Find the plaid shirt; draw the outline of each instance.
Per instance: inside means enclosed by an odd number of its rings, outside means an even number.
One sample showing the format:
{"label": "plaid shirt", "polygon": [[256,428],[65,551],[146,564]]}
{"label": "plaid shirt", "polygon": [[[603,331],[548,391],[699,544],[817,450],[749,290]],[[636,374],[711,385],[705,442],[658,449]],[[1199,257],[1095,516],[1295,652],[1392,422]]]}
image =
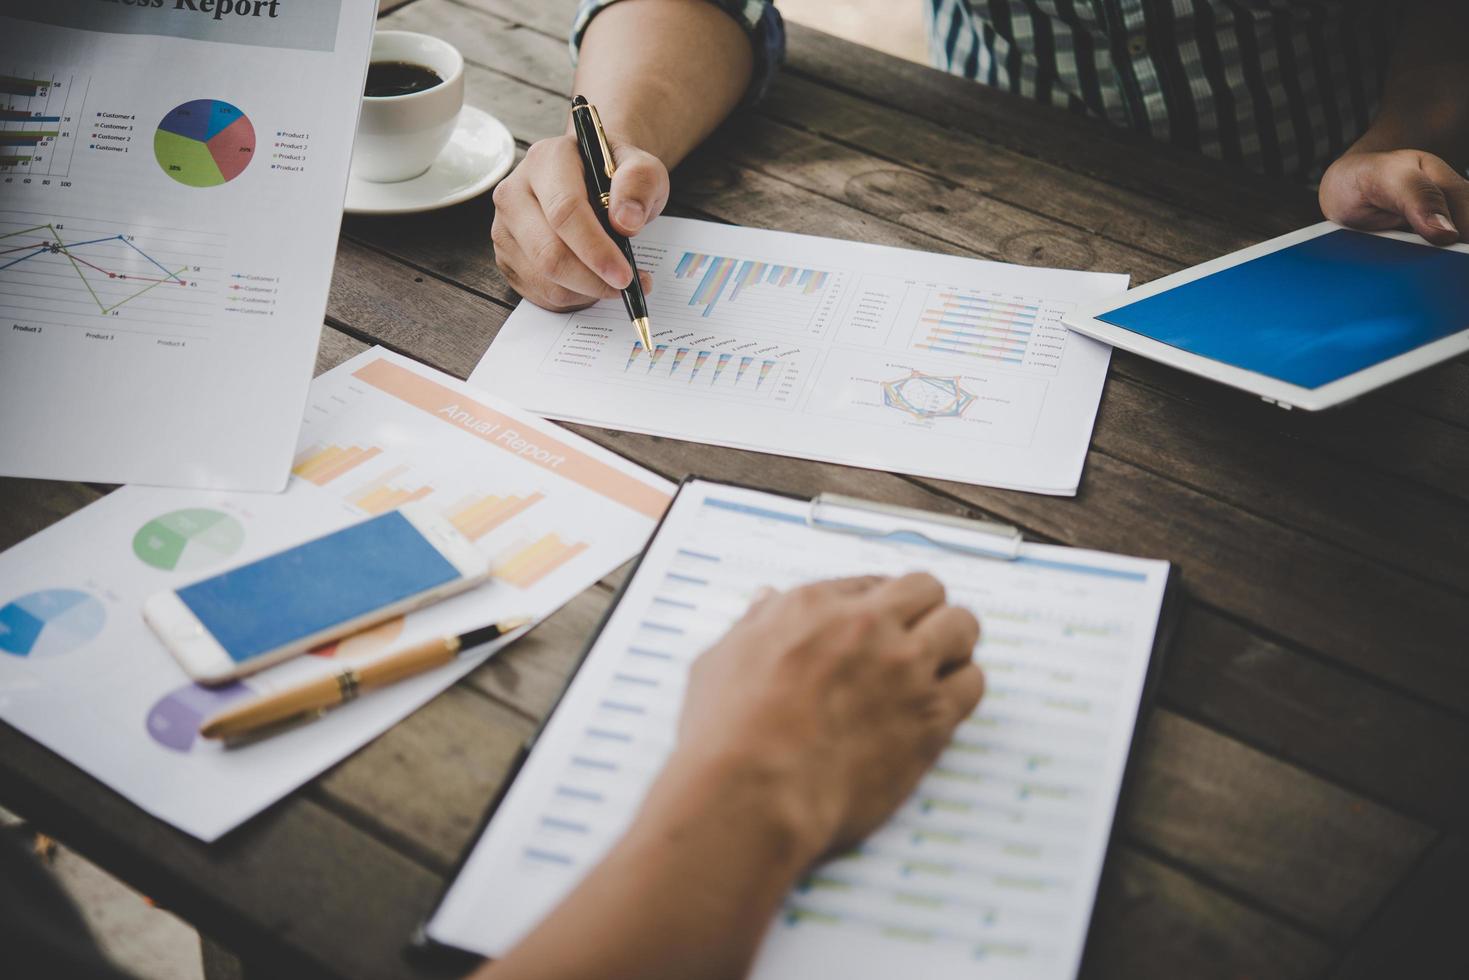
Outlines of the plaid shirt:
{"label": "plaid shirt", "polygon": [[[1374,0],[929,0],[926,9],[933,65],[949,72],[1080,113],[1262,173],[1312,181],[1366,129],[1376,108],[1403,3]],[[757,53],[753,98],[764,92],[784,55],[784,27],[770,0],[712,0],[749,31]],[[573,55],[590,18],[615,0],[583,0],[572,34]]]}

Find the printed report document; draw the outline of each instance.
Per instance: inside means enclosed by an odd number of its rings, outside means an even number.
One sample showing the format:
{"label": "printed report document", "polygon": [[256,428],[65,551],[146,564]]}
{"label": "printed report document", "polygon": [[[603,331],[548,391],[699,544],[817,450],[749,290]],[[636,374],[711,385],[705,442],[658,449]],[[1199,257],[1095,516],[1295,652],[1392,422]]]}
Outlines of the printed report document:
{"label": "printed report document", "polygon": [[121,4],[94,0],[19,0],[0,5],[0,420],[0,475],[277,492],[285,487],[326,304],[376,6],[373,0],[277,0],[250,2]]}
{"label": "printed report document", "polygon": [[753,980],[796,980],[813,976],[1065,980],[1076,974],[1153,652],[1169,571],[1168,563],[1047,545],[1021,544],[1015,561],[980,558],[955,548],[987,549],[989,536],[924,521],[903,522],[901,538],[863,536],[895,527],[872,513],[840,506],[822,509],[823,527],[813,527],[811,502],[717,483],[686,482],[613,611],[425,931],[433,941],[492,956],[503,955],[563,898],[624,832],[673,747],[689,664],[740,616],[763,585],[782,589],[837,576],[930,571],[946,584],[950,600],[974,610],[983,627],[975,656],[987,674],[986,696],[897,814],[857,848],[813,869],[791,892],[771,924],[752,973]]}
{"label": "printed report document", "polygon": [[[232,750],[197,736],[201,721],[222,710],[434,637],[455,634],[509,617],[547,615],[640,551],[674,490],[666,481],[552,424],[530,416],[406,358],[374,348],[323,375],[312,384],[289,488],[283,495],[125,486],[0,555],[0,717],[160,818],[203,840],[213,840],[383,732],[477,665],[498,644],[465,655],[450,665],[368,694],[321,719]],[[491,582],[223,687],[192,683],[140,616],[144,599],[414,501],[438,510],[494,562]]]}
{"label": "printed report document", "polygon": [[603,301],[583,311],[556,315],[523,301],[515,310],[469,380],[547,417],[713,444],[972,483],[1070,496],[1077,490],[1109,361],[1110,347],[1070,331],[1060,319],[1078,304],[1119,293],[1128,285],[1124,275],[1042,269],[662,216],[633,241],[640,268],[654,277],[649,299],[654,348],[642,350],[620,300]]}

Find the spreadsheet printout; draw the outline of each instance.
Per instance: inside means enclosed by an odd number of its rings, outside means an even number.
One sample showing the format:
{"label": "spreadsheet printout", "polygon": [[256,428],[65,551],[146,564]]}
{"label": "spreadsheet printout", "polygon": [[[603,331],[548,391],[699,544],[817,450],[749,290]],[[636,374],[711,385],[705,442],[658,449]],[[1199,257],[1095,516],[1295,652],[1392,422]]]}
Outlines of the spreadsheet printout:
{"label": "spreadsheet printout", "polygon": [[[1015,562],[980,558],[950,548],[985,541],[977,532],[907,521],[906,531],[923,530],[948,548],[908,535],[902,544],[808,526],[809,502],[698,480],[685,486],[607,623],[426,930],[435,941],[493,956],[503,955],[565,896],[626,829],[672,748],[689,664],[739,617],[762,586],[785,588],[830,577],[929,570],[945,583],[950,600],[976,612],[983,631],[975,656],[987,674],[985,698],[910,798],[864,844],[815,868],[795,886],[770,927],[751,975],[759,980],[818,976],[879,977],[905,970],[924,977],[1071,978],[1078,967],[1144,687],[1168,575],[1168,563],[1053,546],[1023,545]],[[850,528],[873,525],[871,513],[838,511]]]}

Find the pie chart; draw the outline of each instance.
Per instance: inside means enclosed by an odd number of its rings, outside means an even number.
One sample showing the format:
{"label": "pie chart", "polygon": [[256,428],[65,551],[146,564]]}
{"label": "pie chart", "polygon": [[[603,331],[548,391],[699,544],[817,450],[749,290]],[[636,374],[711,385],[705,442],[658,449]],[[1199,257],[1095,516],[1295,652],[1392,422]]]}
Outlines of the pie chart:
{"label": "pie chart", "polygon": [[106,621],[106,612],[100,601],[87,592],[71,589],[48,589],[27,594],[0,607],[0,652],[16,656],[37,658],[67,653],[94,639],[101,631]]}
{"label": "pie chart", "polygon": [[188,752],[195,743],[198,730],[203,721],[233,703],[254,693],[251,688],[240,682],[234,682],[224,686],[211,688],[192,683],[173,691],[154,704],[147,715],[146,728],[151,738],[160,745],[178,752]]}
{"label": "pie chart", "polygon": [[164,172],[180,183],[194,187],[212,187],[231,181],[242,173],[253,158],[255,147],[255,131],[248,117],[236,106],[220,100],[201,99],[184,103],[174,108],[164,117],[155,134],[155,155]]}
{"label": "pie chart", "polygon": [[165,571],[191,571],[214,565],[230,557],[238,550],[244,539],[244,529],[237,519],[221,511],[203,508],[192,508],[170,512],[147,522],[135,534],[132,544],[135,555],[146,564]]}

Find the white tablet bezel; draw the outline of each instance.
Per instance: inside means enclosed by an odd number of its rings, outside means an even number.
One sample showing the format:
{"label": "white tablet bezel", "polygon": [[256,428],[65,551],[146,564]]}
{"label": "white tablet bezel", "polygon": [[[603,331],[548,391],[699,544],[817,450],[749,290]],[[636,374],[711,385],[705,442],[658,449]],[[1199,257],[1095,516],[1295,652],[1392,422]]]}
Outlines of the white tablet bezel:
{"label": "white tablet bezel", "polygon": [[[1339,229],[1336,223],[1322,222],[1161,278],[1101,302],[1085,304],[1063,318],[1069,327],[1088,336],[1155,361],[1259,395],[1263,399],[1283,407],[1314,411],[1338,405],[1413,373],[1469,351],[1469,310],[1465,311],[1465,329],[1316,388],[1301,387],[1178,348],[1122,327],[1102,321],[1098,316],[1243,263]],[[1433,248],[1415,234],[1393,231],[1367,233]],[[1460,243],[1447,248],[1469,254],[1469,245]]]}

